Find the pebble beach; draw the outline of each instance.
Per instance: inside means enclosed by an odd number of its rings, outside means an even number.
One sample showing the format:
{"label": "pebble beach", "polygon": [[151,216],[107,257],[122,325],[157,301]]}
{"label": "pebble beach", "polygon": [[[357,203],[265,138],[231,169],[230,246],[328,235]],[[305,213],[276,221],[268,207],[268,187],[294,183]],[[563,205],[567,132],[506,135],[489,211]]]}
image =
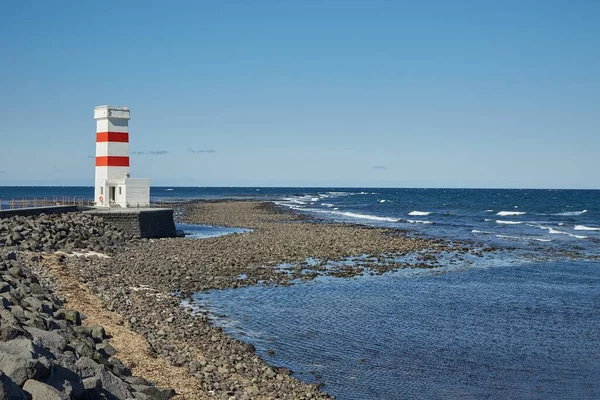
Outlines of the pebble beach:
{"label": "pebble beach", "polygon": [[[275,207],[272,203],[252,201],[197,201],[183,204],[176,212],[179,222],[229,227],[247,228],[247,232],[206,239],[173,238],[165,239],[135,239],[128,237],[96,217],[75,213],[58,216],[18,217],[0,220],[2,257],[6,266],[1,270],[3,307],[2,321],[3,342],[26,341],[43,346],[44,342],[29,333],[28,327],[35,326],[56,337],[65,338],[65,344],[52,349],[54,358],[38,350],[27,356],[46,365],[46,372],[39,374],[33,369],[17,379],[2,359],[0,367],[5,392],[26,393],[34,385],[41,385],[61,398],[139,398],[300,399],[332,398],[321,385],[305,383],[293,377],[293,371],[266,363],[257,355],[253,346],[232,338],[212,324],[206,313],[193,313],[181,303],[198,291],[256,285],[287,285],[324,275],[344,278],[366,273],[379,274],[403,268],[429,268],[436,265],[436,255],[445,250],[471,251],[468,247],[437,240],[410,237],[401,231],[350,224],[328,223]],[[70,385],[57,384],[53,374],[63,364],[70,368]],[[410,265],[401,263],[387,256],[418,254],[420,262]],[[365,258],[362,263],[333,265],[329,261],[358,256]],[[76,365],[88,361],[95,362],[93,375],[83,373]],[[34,282],[40,301],[26,300]],[[9,267],[13,264],[25,272],[25,283],[15,281],[21,273]],[[85,316],[66,318],[63,309]],[[73,337],[72,331],[84,335],[83,340]],[[120,382],[117,390],[110,385],[113,381]],[[56,319],[56,324],[43,322],[50,318]],[[309,258],[321,262],[307,264]],[[37,303],[48,301],[47,308]]]}

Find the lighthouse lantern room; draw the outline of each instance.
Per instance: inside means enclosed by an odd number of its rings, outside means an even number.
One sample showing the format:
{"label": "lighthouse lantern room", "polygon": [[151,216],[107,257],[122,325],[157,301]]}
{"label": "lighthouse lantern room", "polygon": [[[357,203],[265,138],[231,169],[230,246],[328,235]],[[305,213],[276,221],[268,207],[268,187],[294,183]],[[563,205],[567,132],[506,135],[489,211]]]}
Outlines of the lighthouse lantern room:
{"label": "lighthouse lantern room", "polygon": [[123,208],[134,207],[148,207],[150,200],[150,179],[135,179],[130,177],[129,139],[128,122],[130,118],[130,111],[128,107],[105,106],[97,106],[94,111],[94,118],[97,124],[96,133],[96,157],[95,180],[95,205],[99,207],[119,207]]}

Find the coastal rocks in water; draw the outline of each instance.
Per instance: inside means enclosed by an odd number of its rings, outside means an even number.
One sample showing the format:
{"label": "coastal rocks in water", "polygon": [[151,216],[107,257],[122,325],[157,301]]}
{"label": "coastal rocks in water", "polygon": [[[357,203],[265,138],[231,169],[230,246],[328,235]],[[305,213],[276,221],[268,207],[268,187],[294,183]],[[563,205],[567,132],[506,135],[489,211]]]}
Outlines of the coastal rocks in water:
{"label": "coastal rocks in water", "polygon": [[[27,258],[24,253],[0,251],[0,287],[4,289],[0,294],[1,303],[0,310],[0,399],[37,399],[48,400],[106,398],[136,398],[136,393],[140,391],[138,398],[150,398],[145,392],[152,392],[153,385],[144,380],[144,387],[135,387],[126,380],[132,372],[116,357],[117,351],[109,343],[103,327],[96,325],[89,327],[80,326],[83,316],[75,310],[68,309],[48,290],[41,285],[37,277],[32,271],[41,258]],[[162,388],[156,388],[156,392],[166,399],[173,396],[175,392]]]}

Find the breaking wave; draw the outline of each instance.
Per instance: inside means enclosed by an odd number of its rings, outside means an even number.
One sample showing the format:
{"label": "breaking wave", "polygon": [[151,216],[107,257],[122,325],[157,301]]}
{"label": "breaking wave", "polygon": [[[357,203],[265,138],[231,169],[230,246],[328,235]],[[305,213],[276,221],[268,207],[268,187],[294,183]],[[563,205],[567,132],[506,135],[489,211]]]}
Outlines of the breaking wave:
{"label": "breaking wave", "polygon": [[377,215],[364,214],[349,212],[332,212],[332,214],[340,215],[353,218],[371,220],[375,221],[396,222],[400,221],[400,219],[396,218],[376,216]]}
{"label": "breaking wave", "polygon": [[518,216],[526,214],[526,212],[507,211],[501,211],[496,214],[496,215],[501,216]]}
{"label": "breaking wave", "polygon": [[426,216],[431,214],[431,212],[416,211],[412,211],[408,213],[408,215],[413,216]]}
{"label": "breaking wave", "polygon": [[596,227],[590,227],[583,225],[576,225],[574,228],[574,230],[591,231],[600,231],[600,228]]}
{"label": "breaking wave", "polygon": [[573,211],[563,212],[554,214],[552,215],[561,216],[578,216],[584,214],[588,212],[588,210],[584,210],[580,211]]}
{"label": "breaking wave", "polygon": [[522,224],[523,222],[516,221],[512,221],[496,220],[497,225],[498,224],[515,225]]}

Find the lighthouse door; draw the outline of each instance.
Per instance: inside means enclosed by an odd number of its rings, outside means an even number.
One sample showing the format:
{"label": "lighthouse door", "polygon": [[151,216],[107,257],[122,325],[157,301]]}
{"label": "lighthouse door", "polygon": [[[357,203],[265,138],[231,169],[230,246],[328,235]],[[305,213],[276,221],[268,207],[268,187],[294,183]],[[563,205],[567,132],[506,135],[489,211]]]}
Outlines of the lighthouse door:
{"label": "lighthouse door", "polygon": [[117,189],[113,186],[112,186],[110,187],[109,188],[109,199],[110,203],[114,203],[115,201],[115,189]]}

